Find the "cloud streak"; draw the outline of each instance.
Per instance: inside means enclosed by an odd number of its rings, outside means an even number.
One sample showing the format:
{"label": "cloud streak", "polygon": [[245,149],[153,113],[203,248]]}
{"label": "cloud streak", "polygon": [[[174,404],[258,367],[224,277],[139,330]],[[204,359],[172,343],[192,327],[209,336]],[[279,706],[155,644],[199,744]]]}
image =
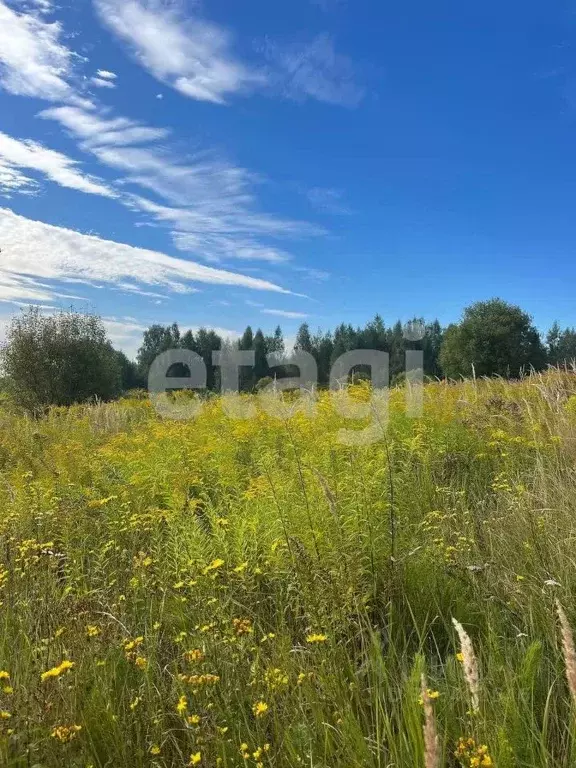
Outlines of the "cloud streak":
{"label": "cloud streak", "polygon": [[230,36],[227,31],[216,25],[198,18],[186,18],[173,4],[169,5],[158,0],[94,0],[95,7],[103,24],[127,45],[138,62],[157,79],[188,97],[198,100],[221,104],[232,94],[249,90],[263,81],[263,76],[240,62],[232,53]]}
{"label": "cloud streak", "polygon": [[287,311],[278,309],[268,309],[266,308],[261,310],[261,313],[280,317],[288,319],[304,319],[310,316],[305,313],[291,311]]}
{"label": "cloud streak", "polygon": [[77,95],[68,83],[68,79],[71,75],[74,54],[59,41],[63,30],[58,22],[47,22],[33,14],[19,13],[8,7],[4,1],[0,0],[0,84],[9,92],[16,95],[32,97],[53,101],[79,100]]}
{"label": "cloud streak", "polygon": [[282,45],[267,39],[264,49],[264,53],[276,72],[275,79],[277,87],[281,88],[285,96],[296,101],[305,101],[312,98],[324,103],[351,108],[357,107],[364,98],[365,90],[356,83],[356,72],[352,60],[347,56],[337,53],[334,40],[329,34],[322,33],[306,44],[296,43]]}
{"label": "cloud streak", "polygon": [[169,135],[165,129],[145,126],[122,117],[112,117],[107,113],[85,110],[70,105],[43,110],[41,117],[58,121],[70,134],[79,140],[82,149],[91,153],[101,162],[124,174],[124,183],[142,186],[166,202],[158,203],[140,194],[127,192],[121,200],[131,208],[152,217],[160,225],[171,228],[174,245],[181,251],[192,253],[206,261],[215,263],[227,260],[260,261],[277,264],[289,261],[292,257],[286,250],[261,239],[311,236],[325,233],[323,229],[304,222],[289,220],[257,210],[253,187],[259,180],[257,176],[208,152],[198,153],[190,157],[175,156],[171,151],[154,142]]}
{"label": "cloud streak", "polygon": [[0,263],[0,298],[12,298],[45,301],[56,295],[47,281],[69,281],[90,284],[94,281],[112,286],[129,283],[134,286],[151,286],[181,293],[189,292],[192,284],[201,283],[219,286],[231,286],[278,293],[291,293],[278,285],[271,282],[173,257],[157,251],[139,248],[39,222],[20,216],[9,210],[0,208],[0,241],[2,245],[2,255]]}
{"label": "cloud streak", "polygon": [[[17,140],[0,131],[0,162],[4,168],[12,172],[12,179],[8,176],[7,188],[13,187],[15,183],[25,187],[34,182],[21,174],[17,169],[24,169],[35,170],[61,186],[90,194],[94,194],[112,198],[117,196],[113,190],[100,181],[80,171],[78,162],[56,151],[49,149],[38,143],[28,140]],[[2,176],[0,172],[0,188],[2,184]]]}

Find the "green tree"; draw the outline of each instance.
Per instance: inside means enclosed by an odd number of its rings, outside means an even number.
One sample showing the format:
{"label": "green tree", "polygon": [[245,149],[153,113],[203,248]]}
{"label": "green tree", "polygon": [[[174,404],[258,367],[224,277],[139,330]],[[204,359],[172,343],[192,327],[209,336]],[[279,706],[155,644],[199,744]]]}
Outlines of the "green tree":
{"label": "green tree", "polygon": [[254,337],[254,342],[255,362],[253,376],[255,383],[268,376],[269,370],[266,357],[267,353],[267,348],[266,341],[261,329],[258,329]]}
{"label": "green tree", "polygon": [[299,328],[297,334],[294,346],[295,350],[309,353],[313,353],[313,345],[309,326],[307,323],[303,323]]}
{"label": "green tree", "polygon": [[195,348],[191,349],[202,357],[207,371],[207,389],[210,391],[216,391],[220,386],[220,372],[217,366],[212,365],[212,352],[219,351],[222,347],[223,342],[221,337],[214,331],[202,327],[197,330],[194,338]]}
{"label": "green tree", "polygon": [[[168,350],[180,347],[181,338],[178,325],[175,323],[170,326],[152,325],[144,332],[142,344],[137,354],[137,361],[140,377],[147,382],[150,367],[156,358],[162,353]],[[178,375],[185,375],[181,370]]]}
{"label": "green tree", "polygon": [[109,400],[118,396],[121,390],[121,368],[118,355],[107,338],[103,322],[98,316],[71,311],[50,315],[43,315],[37,307],[31,307],[13,318],[8,328],[6,340],[0,352],[2,365],[8,388],[15,402],[29,411],[38,412],[52,405],[65,406],[95,398]]}
{"label": "green tree", "polygon": [[[240,390],[244,392],[250,392],[254,387],[257,380],[254,374],[254,369],[248,366],[241,366],[239,375],[240,383]],[[238,349],[241,351],[250,351],[254,350],[254,334],[251,326],[247,326],[242,336],[238,342]]]}
{"label": "green tree", "polygon": [[132,389],[146,388],[146,383],[141,376],[137,364],[129,359],[122,351],[116,351],[117,361],[119,366],[121,379],[121,386],[123,393]]}
{"label": "green tree", "polygon": [[266,336],[266,349],[268,354],[273,353],[283,355],[285,354],[285,344],[282,330],[279,324],[275,329],[274,336]]}
{"label": "green tree", "polygon": [[545,365],[546,353],[537,330],[532,324],[531,317],[518,307],[497,298],[488,301],[478,302],[466,308],[460,323],[451,325],[446,331],[440,354],[440,361],[443,372],[447,377],[470,376],[474,371],[477,376],[499,375],[506,377],[514,377],[520,375],[521,371],[533,367],[538,370]]}
{"label": "green tree", "polygon": [[555,322],[547,335],[546,341],[548,356],[548,362],[552,365],[558,366],[575,364],[576,359],[576,330],[573,328],[568,328],[561,330],[557,322]]}

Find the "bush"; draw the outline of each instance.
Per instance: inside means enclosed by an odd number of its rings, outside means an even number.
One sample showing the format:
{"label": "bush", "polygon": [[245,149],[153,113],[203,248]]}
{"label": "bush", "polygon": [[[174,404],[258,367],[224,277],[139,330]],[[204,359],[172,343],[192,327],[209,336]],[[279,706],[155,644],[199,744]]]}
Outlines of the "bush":
{"label": "bush", "polygon": [[118,355],[109,342],[101,319],[95,315],[64,311],[54,315],[43,315],[37,307],[31,307],[13,318],[7,332],[7,339],[0,352],[7,390],[16,404],[29,411],[38,412],[52,405],[65,406],[94,399],[110,400],[118,396],[121,390],[121,370]]}

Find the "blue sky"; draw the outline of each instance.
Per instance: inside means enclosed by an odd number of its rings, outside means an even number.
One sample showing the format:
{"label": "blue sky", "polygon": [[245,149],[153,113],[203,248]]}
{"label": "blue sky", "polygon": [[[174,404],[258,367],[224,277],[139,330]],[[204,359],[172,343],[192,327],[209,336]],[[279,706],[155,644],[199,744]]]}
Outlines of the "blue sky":
{"label": "blue sky", "polygon": [[413,1],[387,3],[365,0],[243,0],[0,0],[0,323],[23,304],[88,307],[101,313],[116,344],[133,354],[148,323],[178,321],[184,328],[208,325],[233,335],[248,323],[269,330],[280,322],[289,338],[304,319],[314,327],[330,328],[342,320],[361,324],[378,312],[389,322],[417,314],[449,323],[472,301],[497,295],[523,306],[544,330],[557,318],[563,325],[576,324],[572,287],[576,273],[576,112],[575,5],[489,0],[481,4]]}

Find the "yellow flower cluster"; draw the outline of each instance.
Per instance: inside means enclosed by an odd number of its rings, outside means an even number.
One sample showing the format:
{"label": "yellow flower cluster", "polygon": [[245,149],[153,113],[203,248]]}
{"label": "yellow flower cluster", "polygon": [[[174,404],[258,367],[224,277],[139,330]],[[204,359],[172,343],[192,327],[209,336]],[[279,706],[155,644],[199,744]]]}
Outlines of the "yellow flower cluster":
{"label": "yellow flower cluster", "polygon": [[263,768],[264,765],[263,760],[264,758],[270,750],[270,744],[266,743],[262,746],[258,746],[252,751],[247,743],[243,742],[240,746],[240,753],[244,761],[252,759],[256,762],[256,768]]}
{"label": "yellow flower cluster", "polygon": [[467,738],[461,737],[458,742],[454,755],[458,760],[463,768],[493,768],[494,764],[488,752],[488,747],[485,745],[477,745],[476,741],[472,738]]}
{"label": "yellow flower cluster", "polygon": [[314,644],[325,643],[328,639],[327,635],[318,633],[316,634],[309,634],[306,638],[306,642],[310,644]]}
{"label": "yellow flower cluster", "polygon": [[193,663],[199,663],[205,659],[205,654],[199,649],[194,649],[183,653],[184,657],[188,662]]}
{"label": "yellow flower cluster", "polygon": [[207,674],[193,675],[178,674],[178,678],[181,682],[192,685],[194,694],[200,687],[215,685],[220,681],[220,676],[212,674],[206,673]]}
{"label": "yellow flower cluster", "polygon": [[251,620],[244,618],[234,618],[232,621],[234,631],[237,636],[245,635],[253,633],[253,628]]}
{"label": "yellow flower cluster", "polygon": [[75,663],[68,660],[63,660],[59,665],[48,670],[41,674],[41,681],[43,682],[50,679],[58,678],[65,673],[75,667]]}
{"label": "yellow flower cluster", "polygon": [[52,738],[56,739],[62,743],[67,743],[73,740],[78,734],[82,730],[82,726],[78,725],[71,725],[67,726],[61,725],[54,728],[51,734]]}
{"label": "yellow flower cluster", "polygon": [[135,666],[141,670],[146,670],[148,666],[148,659],[140,652],[144,639],[141,635],[132,640],[125,641],[123,645],[124,653],[127,660],[135,664]]}
{"label": "yellow flower cluster", "polygon": [[267,670],[264,675],[264,682],[270,690],[276,690],[286,686],[289,684],[289,675],[279,668],[272,668],[274,669]]}

